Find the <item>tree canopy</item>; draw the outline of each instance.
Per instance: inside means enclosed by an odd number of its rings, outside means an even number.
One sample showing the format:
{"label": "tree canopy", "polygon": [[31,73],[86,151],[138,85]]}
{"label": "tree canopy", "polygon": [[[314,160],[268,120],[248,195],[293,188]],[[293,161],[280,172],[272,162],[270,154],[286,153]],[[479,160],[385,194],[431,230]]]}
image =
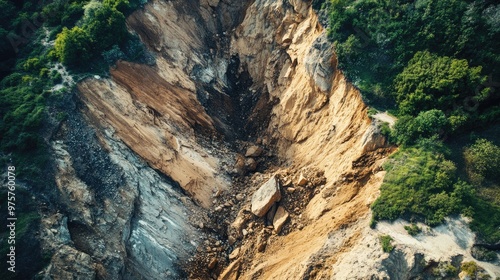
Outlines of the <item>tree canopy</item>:
{"label": "tree canopy", "polygon": [[91,56],[91,50],[93,41],[90,36],[88,32],[80,27],[76,26],[71,29],[64,28],[61,33],[59,33],[55,42],[55,51],[57,56],[60,60],[64,64],[72,66],[79,65],[86,62]]}

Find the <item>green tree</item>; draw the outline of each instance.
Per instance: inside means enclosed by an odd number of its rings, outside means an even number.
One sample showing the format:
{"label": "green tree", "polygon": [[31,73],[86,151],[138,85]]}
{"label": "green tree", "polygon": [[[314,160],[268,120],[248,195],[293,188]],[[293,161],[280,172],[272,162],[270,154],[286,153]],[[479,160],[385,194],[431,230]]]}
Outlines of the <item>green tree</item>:
{"label": "green tree", "polygon": [[123,13],[126,13],[130,6],[130,4],[128,0],[103,0],[103,4],[111,7]]}
{"label": "green tree", "polygon": [[55,49],[56,55],[62,63],[67,65],[74,66],[80,65],[87,62],[87,61],[91,56],[92,52],[91,51],[92,40],[89,34],[86,30],[76,26],[71,29],[63,28],[62,32],[58,34],[55,43]]}
{"label": "green tree", "polygon": [[75,1],[61,0],[57,0],[43,7],[42,11],[42,15],[44,18],[46,23],[51,26],[55,26],[60,25],[68,27],[72,27],[78,19],[80,19],[83,14],[83,4],[87,1]]}
{"label": "green tree", "polygon": [[125,16],[114,7],[106,4],[100,4],[87,7],[85,13],[82,29],[86,30],[95,43],[95,51],[100,54],[101,52],[115,44],[123,41],[126,36],[127,32],[125,24]]}
{"label": "green tree", "polygon": [[455,59],[448,57],[442,57],[425,51],[423,52],[417,52],[414,57],[410,60],[406,68],[395,78],[395,95],[401,114],[416,115],[421,111],[436,108],[446,111],[451,111],[464,106],[464,98],[473,98],[478,101],[482,101],[481,96],[481,92],[475,92],[479,85],[486,80],[486,77],[481,75],[481,67],[470,67],[466,60]]}
{"label": "green tree", "polygon": [[[372,96],[389,98],[388,93],[392,91],[393,80],[404,68],[416,52],[427,50],[438,55],[465,59],[475,66],[481,65],[487,74],[492,74],[497,79],[500,73],[500,30],[498,23],[498,6],[491,1],[433,0],[410,1],[404,0],[385,0],[381,1],[365,0],[348,1],[344,0],[333,0],[327,5],[330,18],[329,37],[335,42],[339,68],[343,70],[347,77],[361,89],[364,97],[371,101]],[[380,103],[387,103],[382,99]]]}
{"label": "green tree", "polygon": [[424,138],[439,137],[445,134],[449,126],[449,122],[444,113],[441,110],[433,109],[428,111],[420,112],[416,118],[408,115],[399,118],[395,125],[391,136],[395,139],[397,144],[406,146],[414,144],[420,139]]}
{"label": "green tree", "polygon": [[480,186],[485,179],[494,180],[500,180],[500,147],[485,139],[478,139],[474,144],[464,150],[464,159],[465,159],[467,171],[470,181]]}

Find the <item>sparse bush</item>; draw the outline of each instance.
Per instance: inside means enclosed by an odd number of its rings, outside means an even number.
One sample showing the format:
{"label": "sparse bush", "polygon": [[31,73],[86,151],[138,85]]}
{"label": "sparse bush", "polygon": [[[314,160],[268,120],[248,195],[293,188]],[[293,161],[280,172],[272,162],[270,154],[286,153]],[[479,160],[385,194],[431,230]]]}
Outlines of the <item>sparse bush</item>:
{"label": "sparse bush", "polygon": [[432,272],[433,275],[439,277],[450,277],[457,276],[458,274],[458,269],[448,262],[439,262],[438,267],[434,268]]}
{"label": "sparse bush", "polygon": [[388,142],[392,143],[393,141],[391,134],[392,134],[392,130],[387,122],[382,122],[380,125],[380,133],[386,138]]}
{"label": "sparse bush", "polygon": [[129,40],[126,42],[124,50],[127,60],[142,63],[149,65],[154,65],[156,62],[154,56],[148,51],[144,45],[137,36],[130,36]]}
{"label": "sparse bush", "polygon": [[387,235],[383,235],[379,237],[380,243],[381,241],[382,248],[384,252],[389,253],[394,249],[394,246],[392,244],[393,239],[391,236]]}
{"label": "sparse bush", "polygon": [[464,158],[466,163],[466,167],[469,178],[474,184],[481,185],[485,179],[496,180],[500,180],[500,148],[491,142],[484,139],[478,139],[473,145],[465,149],[464,154]]}
{"label": "sparse bush", "polygon": [[377,114],[378,112],[379,111],[374,108],[370,107],[368,110],[368,112],[367,112],[369,117],[373,117],[372,116]]}
{"label": "sparse bush", "polygon": [[466,262],[462,263],[461,267],[461,271],[464,271],[467,275],[471,277],[475,277],[478,271],[478,267],[477,263],[473,261],[468,261],[470,262]]}
{"label": "sparse bush", "polygon": [[406,225],[405,227],[404,225],[404,228],[408,233],[409,234],[413,236],[414,236],[420,233],[421,232],[421,228],[416,225],[417,224],[412,223],[410,226]]}
{"label": "sparse bush", "polygon": [[60,73],[56,70],[53,70],[50,75],[50,77],[52,84],[56,85],[57,84],[61,83],[62,81],[62,77]]}

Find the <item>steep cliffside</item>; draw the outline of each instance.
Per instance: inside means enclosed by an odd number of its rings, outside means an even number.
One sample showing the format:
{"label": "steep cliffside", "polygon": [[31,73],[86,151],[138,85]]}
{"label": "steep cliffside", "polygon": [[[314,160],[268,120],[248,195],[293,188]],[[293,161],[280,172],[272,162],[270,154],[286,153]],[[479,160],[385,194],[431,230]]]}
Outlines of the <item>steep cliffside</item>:
{"label": "steep cliffside", "polygon": [[[378,279],[417,276],[430,266],[431,258],[425,259],[426,250],[401,244],[393,254],[383,253],[377,236],[384,230],[369,229],[370,205],[376,198],[384,176],[381,165],[394,148],[388,147],[370,118],[359,93],[337,69],[335,55],[310,1],[294,0],[258,0],[252,1],[208,0],[172,1],[154,0],[127,18],[129,30],[137,34],[156,58],[156,65],[150,66],[119,61],[107,78],[89,78],[79,83],[74,114],[63,124],[52,145],[58,160],[57,181],[64,212],[44,217],[43,222],[45,245],[56,252],[49,267],[43,272],[48,278],[65,279],[72,276],[88,279],[176,279],[185,277],[203,279]],[[261,219],[250,213],[252,194],[273,175],[281,185],[281,200]],[[282,217],[283,227],[277,230],[273,215],[279,205]],[[447,260],[455,255],[447,255],[433,261]],[[490,273],[500,273],[492,267]]]}

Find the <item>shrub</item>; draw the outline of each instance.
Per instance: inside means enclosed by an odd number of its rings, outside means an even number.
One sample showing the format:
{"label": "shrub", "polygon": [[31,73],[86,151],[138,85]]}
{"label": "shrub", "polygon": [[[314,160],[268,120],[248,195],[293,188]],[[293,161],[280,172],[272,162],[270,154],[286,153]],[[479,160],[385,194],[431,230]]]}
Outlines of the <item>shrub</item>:
{"label": "shrub", "polygon": [[424,218],[427,224],[434,225],[440,224],[447,215],[458,213],[467,206],[470,197],[473,193],[472,187],[461,181],[455,182],[455,175],[456,167],[452,162],[445,159],[443,155],[435,150],[431,150],[432,146],[428,144],[427,149],[421,147],[402,149],[393,155],[384,167],[387,171],[384,181],[380,189],[381,193],[379,197],[372,205],[373,216],[375,220],[386,219],[393,220],[406,214],[415,214]]}
{"label": "shrub", "polygon": [[414,236],[420,233],[421,232],[421,228],[416,225],[417,224],[412,223],[410,226],[406,225],[405,227],[404,225],[404,229],[411,235]]}
{"label": "shrub", "polygon": [[64,28],[62,32],[58,34],[55,43],[55,49],[56,55],[63,64],[73,66],[81,65],[87,62],[90,58],[92,54],[92,39],[87,31],[79,27],[74,27],[71,29]]}
{"label": "shrub", "polygon": [[394,246],[392,244],[393,239],[391,236],[387,235],[383,235],[379,237],[380,243],[381,241],[382,248],[384,252],[389,253],[394,249]]}
{"label": "shrub", "polygon": [[49,26],[56,26],[61,25],[67,27],[72,27],[78,19],[80,19],[83,14],[83,3],[87,1],[80,1],[70,0],[72,1],[64,0],[56,0],[51,3],[43,7],[42,11],[42,15],[45,20]]}
{"label": "shrub", "polygon": [[471,277],[475,277],[479,269],[477,263],[473,261],[468,261],[470,262],[466,262],[462,263],[461,267],[461,271],[464,271],[467,275]]}
{"label": "shrub", "polygon": [[486,77],[481,76],[482,67],[469,67],[467,60],[459,60],[445,56],[443,57],[425,51],[415,53],[414,57],[409,61],[407,66],[394,80],[395,96],[402,114],[417,115],[418,112],[435,108],[443,110],[453,110],[455,107],[463,104],[462,100],[467,97],[474,97],[482,92],[475,91],[480,84],[485,81]]}
{"label": "shrub", "polygon": [[485,179],[496,180],[500,180],[500,147],[485,139],[478,139],[474,144],[464,150],[464,157],[466,164],[466,168],[469,178],[474,184],[481,185]]}
{"label": "shrub", "polygon": [[23,70],[26,71],[39,71],[42,65],[40,59],[35,57],[36,58],[30,58],[25,61],[23,65]]}
{"label": "shrub", "polygon": [[102,55],[105,61],[108,65],[113,65],[117,60],[125,58],[125,54],[121,51],[118,45],[114,45],[111,49],[102,53]]}
{"label": "shrub", "polygon": [[497,256],[496,252],[478,246],[474,246],[471,250],[471,253],[474,258],[480,261],[486,261],[488,262],[495,261],[497,260]]}
{"label": "shrub", "polygon": [[98,4],[92,5],[87,5],[85,8],[85,15],[83,19],[83,28],[94,42],[95,52],[100,53],[114,44],[122,42],[127,33],[125,25],[125,18],[123,14],[115,8],[106,4],[100,4],[98,1]]}
{"label": "shrub", "polygon": [[401,117],[396,123],[393,131],[391,135],[395,140],[397,144],[406,146],[415,144],[417,140],[424,138],[430,138],[434,136],[438,137],[444,134],[448,127],[449,123],[444,113],[440,110],[433,109],[428,111],[420,112],[416,118],[408,115]]}
{"label": "shrub", "polygon": [[450,277],[457,276],[458,272],[458,269],[450,263],[448,262],[439,262],[438,267],[434,268],[433,271],[432,275],[439,277]]}

